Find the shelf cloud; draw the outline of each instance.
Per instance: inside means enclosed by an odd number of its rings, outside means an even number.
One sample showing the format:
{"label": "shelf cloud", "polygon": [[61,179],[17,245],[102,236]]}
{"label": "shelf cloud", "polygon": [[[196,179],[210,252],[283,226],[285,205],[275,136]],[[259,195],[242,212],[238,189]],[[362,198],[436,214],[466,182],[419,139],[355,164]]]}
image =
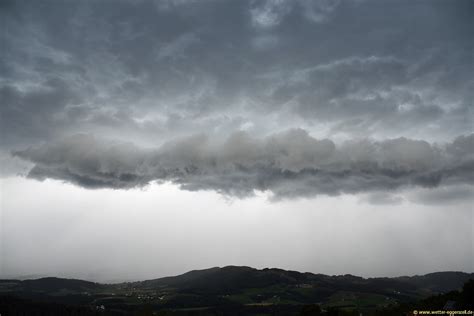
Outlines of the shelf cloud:
{"label": "shelf cloud", "polygon": [[368,139],[347,141],[337,145],[329,139],[316,139],[300,128],[257,139],[247,132],[237,132],[220,142],[202,134],[166,143],[159,148],[145,149],[129,143],[101,139],[89,134],[79,134],[54,143],[15,152],[17,156],[35,163],[28,176],[37,179],[53,178],[66,181],[88,188],[109,188],[118,189],[144,186],[153,181],[170,181],[178,184],[185,190],[214,190],[231,196],[249,196],[256,190],[272,192],[276,198],[339,194],[390,190],[408,186],[433,187],[456,184],[474,184],[474,134],[459,137],[449,143],[439,145],[420,140],[401,138],[378,141]]}

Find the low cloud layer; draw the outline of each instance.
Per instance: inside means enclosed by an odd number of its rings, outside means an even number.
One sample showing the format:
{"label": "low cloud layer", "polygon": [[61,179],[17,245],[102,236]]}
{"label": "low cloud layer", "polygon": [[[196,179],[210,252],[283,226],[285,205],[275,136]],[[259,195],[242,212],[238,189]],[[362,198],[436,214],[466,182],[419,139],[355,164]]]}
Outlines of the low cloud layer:
{"label": "low cloud layer", "polygon": [[360,140],[347,141],[337,145],[329,139],[315,139],[303,129],[294,129],[271,135],[264,138],[255,138],[247,132],[234,133],[224,141],[217,141],[202,134],[167,143],[156,149],[140,148],[131,143],[117,142],[101,139],[89,134],[79,134],[54,143],[14,152],[14,155],[35,163],[28,176],[37,179],[53,178],[66,181],[88,188],[130,188],[144,186],[153,181],[172,181],[187,190],[215,190],[224,194],[239,197],[251,195],[255,190],[272,192],[276,198],[309,196],[380,191],[410,186],[425,187],[429,188],[444,185],[474,184],[474,134],[459,137],[447,144],[431,144],[425,141],[400,138],[380,141]]}

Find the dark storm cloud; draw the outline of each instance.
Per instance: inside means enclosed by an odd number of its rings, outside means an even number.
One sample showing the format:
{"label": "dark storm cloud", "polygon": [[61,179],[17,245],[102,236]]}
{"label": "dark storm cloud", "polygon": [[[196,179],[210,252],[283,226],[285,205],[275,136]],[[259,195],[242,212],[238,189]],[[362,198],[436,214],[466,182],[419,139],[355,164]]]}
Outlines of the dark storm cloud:
{"label": "dark storm cloud", "polygon": [[[34,162],[30,177],[63,179],[86,187],[126,188],[146,185],[151,181],[173,181],[190,190],[213,189],[230,194],[246,195],[255,190],[270,190],[278,196],[297,196],[383,190],[410,185],[433,187],[441,184],[472,183],[471,136],[460,137],[442,148],[433,144],[472,133],[474,88],[472,57],[474,53],[472,36],[474,7],[471,1],[339,1],[335,0],[195,1],[136,0],[106,1],[7,1],[0,7],[2,54],[0,61],[0,111],[1,121],[0,156],[13,148],[31,148],[18,151],[17,155]],[[328,139],[343,139],[372,138],[379,141],[334,143]],[[281,134],[277,132],[300,126],[322,140],[316,140],[300,130]],[[171,140],[199,133],[208,135],[177,143]],[[53,140],[81,133],[58,143]],[[113,144],[103,139],[120,140]]]}
{"label": "dark storm cloud", "polygon": [[165,144],[157,149],[142,149],[128,143],[112,142],[84,134],[76,135],[58,142],[15,152],[16,155],[35,164],[28,176],[38,179],[52,178],[71,182],[84,187],[128,188],[145,185],[152,181],[171,181],[188,190],[210,189],[230,195],[242,196],[251,195],[254,190],[269,190],[275,194],[276,198],[306,196],[321,194],[334,195],[342,193],[371,192],[410,186],[435,187],[441,185],[474,184],[474,134],[457,138],[453,142],[443,145],[430,144],[424,141],[401,138],[379,141],[362,140],[358,141],[348,141],[338,145],[328,139],[314,139],[305,130],[297,129],[269,136],[263,139],[254,138],[246,132],[233,133],[225,142],[217,142],[202,134]]}
{"label": "dark storm cloud", "polygon": [[[406,136],[451,139],[458,135],[472,132],[474,88],[472,56],[474,52],[471,38],[473,6],[472,1],[339,1],[335,0],[195,1],[188,0],[172,1],[7,1],[0,9],[3,30],[1,34],[2,49],[0,86],[1,90],[2,144],[7,147],[51,139],[60,135],[91,131],[109,137],[149,142],[157,138],[166,139],[189,134],[189,130],[222,134],[229,121],[256,126],[264,135],[276,129],[266,119],[272,114],[283,129],[298,126],[313,127],[326,126],[326,136],[375,136],[379,138]],[[228,132],[241,129],[237,123]],[[178,117],[181,124],[172,124]]]}
{"label": "dark storm cloud", "polygon": [[[448,98],[437,92],[446,90],[446,85],[437,83],[445,70],[441,69],[431,69],[429,73],[418,74],[420,66],[408,61],[391,56],[381,57],[371,56],[362,58],[353,57],[329,63],[283,73],[273,73],[267,78],[276,83],[268,92],[269,99],[273,100],[273,104],[282,104],[305,117],[328,122],[338,122],[332,126],[332,133],[348,132],[352,134],[360,132],[365,133],[383,129],[397,133],[401,130],[411,130],[430,123],[456,120],[458,128],[469,131],[473,123],[471,101],[462,99],[471,93],[472,79],[469,84],[461,83],[460,87],[464,86],[464,92],[457,87],[459,95]],[[461,112],[468,114],[462,117]]]}

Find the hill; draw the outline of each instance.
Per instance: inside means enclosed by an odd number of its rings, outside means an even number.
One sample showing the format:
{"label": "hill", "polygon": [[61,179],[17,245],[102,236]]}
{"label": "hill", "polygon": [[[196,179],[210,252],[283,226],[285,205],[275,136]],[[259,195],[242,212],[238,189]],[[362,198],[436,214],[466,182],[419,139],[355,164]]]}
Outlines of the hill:
{"label": "hill", "polygon": [[194,270],[178,276],[162,278],[133,283],[137,288],[176,288],[180,290],[197,291],[212,293],[237,292],[250,288],[261,288],[284,285],[305,288],[311,287],[320,289],[354,291],[377,292],[384,293],[388,291],[410,294],[418,293],[422,296],[446,292],[461,288],[468,279],[474,278],[474,274],[459,272],[442,272],[432,273],[421,276],[386,278],[366,278],[350,275],[343,275],[331,276],[320,274],[304,273],[273,268],[268,268],[260,270],[248,267],[231,266],[220,268],[216,267],[203,270]]}
{"label": "hill", "polygon": [[460,290],[466,282],[474,278],[474,274],[461,272],[439,272],[418,276],[407,276],[391,278],[366,278],[350,275],[331,276],[320,274],[304,273],[273,268],[255,269],[250,267],[226,266],[188,272],[180,275],[143,281],[112,284],[101,284],[81,280],[54,278],[45,278],[33,280],[0,280],[0,296],[8,295],[37,302],[57,303],[81,306],[94,310],[101,309],[120,314],[134,313],[145,306],[153,311],[167,310],[174,313],[187,313],[191,311],[207,311],[216,310],[222,313],[237,310],[244,315],[271,313],[292,315],[305,306],[315,306],[319,309],[326,310],[338,309],[362,311],[366,314],[382,309],[387,310],[400,306],[410,306],[429,297],[437,296],[437,305],[446,297],[457,297],[449,292]]}

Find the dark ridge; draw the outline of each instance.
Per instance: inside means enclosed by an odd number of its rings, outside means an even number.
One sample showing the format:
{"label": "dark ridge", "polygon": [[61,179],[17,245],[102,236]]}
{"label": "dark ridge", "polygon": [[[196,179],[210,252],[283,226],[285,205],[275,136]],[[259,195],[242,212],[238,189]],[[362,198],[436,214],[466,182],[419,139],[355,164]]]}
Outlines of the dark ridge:
{"label": "dark ridge", "polygon": [[298,315],[303,309],[324,311],[321,315],[331,315],[333,309],[349,309],[353,311],[371,311],[372,315],[378,310],[383,310],[380,315],[399,315],[414,309],[432,307],[441,308],[449,301],[452,306],[470,307],[468,297],[472,293],[474,274],[461,272],[437,272],[420,276],[387,278],[364,278],[348,274],[332,276],[272,268],[259,269],[243,266],[228,266],[199,270],[194,270],[180,275],[143,281],[111,284],[102,284],[74,279],[66,279],[50,277],[33,280],[0,280],[0,313],[7,315],[34,315],[37,311],[47,315],[152,315],[152,311],[165,313],[165,315],[229,315],[234,311],[234,315]]}
{"label": "dark ridge", "polygon": [[52,277],[39,278],[41,279],[28,280],[20,281],[19,284],[23,289],[25,291],[36,291],[53,292],[63,290],[80,291],[84,291],[97,289],[101,287],[102,285],[98,283],[76,279],[68,279]]}

